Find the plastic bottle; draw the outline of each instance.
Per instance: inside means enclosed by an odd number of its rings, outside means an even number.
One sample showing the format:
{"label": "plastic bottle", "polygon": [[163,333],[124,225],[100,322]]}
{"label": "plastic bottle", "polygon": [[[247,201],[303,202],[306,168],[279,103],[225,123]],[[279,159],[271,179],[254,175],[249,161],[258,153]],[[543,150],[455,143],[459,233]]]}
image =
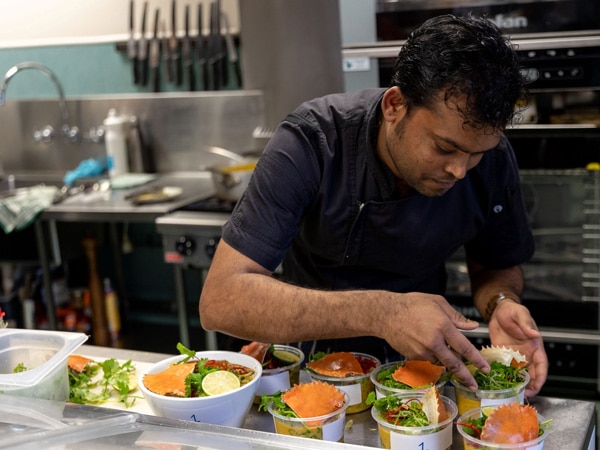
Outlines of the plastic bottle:
{"label": "plastic bottle", "polygon": [[110,279],[106,278],[104,280],[104,292],[106,313],[108,329],[112,340],[114,341],[118,340],[121,328],[121,324],[118,300],[116,293],[112,287]]}
{"label": "plastic bottle", "polygon": [[118,116],[116,109],[112,108],[108,111],[108,114],[103,123],[106,129],[105,136],[105,142],[108,161],[109,175],[112,177],[130,172],[129,171],[129,157],[127,147],[127,139],[130,123],[129,118],[125,116]]}

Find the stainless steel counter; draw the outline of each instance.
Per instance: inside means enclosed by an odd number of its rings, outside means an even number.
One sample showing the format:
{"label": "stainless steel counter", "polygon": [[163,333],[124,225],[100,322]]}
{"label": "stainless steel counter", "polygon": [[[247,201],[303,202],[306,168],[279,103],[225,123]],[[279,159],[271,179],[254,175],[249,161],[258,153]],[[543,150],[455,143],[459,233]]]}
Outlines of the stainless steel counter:
{"label": "stainless steel counter", "polygon": [[[202,171],[196,172],[177,172],[158,175],[156,179],[142,185],[125,189],[116,189],[103,192],[92,192],[79,194],[60,203],[53,205],[42,213],[40,218],[44,221],[103,222],[145,221],[151,222],[158,217],[181,208],[187,205],[211,196],[215,193],[210,172]],[[141,192],[159,186],[174,186],[182,189],[181,195],[169,201],[160,203],[141,205],[134,205],[130,199],[131,195],[137,192]]]}
{"label": "stainless steel counter", "polygon": [[[553,429],[545,441],[544,450],[587,450],[596,448],[596,404],[592,402],[558,398],[536,397],[529,402],[546,418],[552,419]],[[344,440],[346,444],[380,448],[379,438],[376,424],[369,411],[347,416],[347,422]],[[82,346],[81,353],[99,358],[108,358],[129,359],[142,362],[155,362],[172,355],[161,354],[91,346]],[[244,429],[259,432],[267,440],[281,437],[274,434],[274,427],[271,417],[268,413],[259,412],[253,406],[244,424]],[[452,449],[463,450],[462,440],[455,430]],[[329,448],[344,448],[343,444],[329,443]],[[446,395],[452,397],[452,387],[446,387]],[[297,439],[302,438],[292,438],[292,442]]]}
{"label": "stainless steel counter", "polygon": [[[156,179],[144,184],[126,189],[87,191],[71,197],[46,209],[35,223],[36,238],[48,308],[49,329],[57,329],[57,323],[50,271],[51,263],[60,264],[56,257],[60,252],[60,245],[56,228],[56,222],[101,222],[109,224],[110,238],[115,263],[116,285],[119,296],[123,301],[127,300],[122,277],[122,270],[120,244],[116,224],[124,222],[153,222],[157,218],[200,200],[213,196],[215,192],[210,172],[205,171],[177,172],[158,175]],[[135,205],[131,200],[132,195],[149,190],[155,187],[168,187],[181,188],[181,194],[177,197],[165,202],[151,204]],[[183,343],[186,342],[188,332],[186,323],[181,323]],[[47,242],[49,242],[51,255],[48,254]],[[178,308],[182,311],[182,305],[178,304]]]}

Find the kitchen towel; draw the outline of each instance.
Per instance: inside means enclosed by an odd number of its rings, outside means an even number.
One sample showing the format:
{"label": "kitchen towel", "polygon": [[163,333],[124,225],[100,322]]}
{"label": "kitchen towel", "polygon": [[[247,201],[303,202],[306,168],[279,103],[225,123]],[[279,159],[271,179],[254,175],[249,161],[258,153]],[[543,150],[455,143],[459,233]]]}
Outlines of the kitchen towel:
{"label": "kitchen towel", "polygon": [[35,220],[39,213],[51,206],[58,193],[58,188],[54,186],[37,185],[27,188],[20,188],[0,199],[0,226],[7,234],[15,230],[19,230],[28,226]]}

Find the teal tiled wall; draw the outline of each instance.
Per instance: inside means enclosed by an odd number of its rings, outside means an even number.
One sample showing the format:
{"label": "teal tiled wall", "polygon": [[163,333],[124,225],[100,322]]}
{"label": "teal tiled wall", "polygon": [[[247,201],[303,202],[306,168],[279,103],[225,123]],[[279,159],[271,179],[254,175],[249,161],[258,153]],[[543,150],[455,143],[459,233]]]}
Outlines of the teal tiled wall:
{"label": "teal tiled wall", "polygon": [[[102,94],[123,94],[152,92],[151,83],[146,86],[138,86],[133,83],[132,67],[124,52],[118,51],[114,43],[97,44],[4,49],[0,49],[0,74],[4,74],[13,65],[26,61],[34,61],[45,65],[52,70],[60,81],[67,97]],[[10,82],[7,92],[7,100],[51,98],[56,97],[56,90],[47,77],[37,70],[27,70],[16,75]],[[161,66],[161,91],[167,92],[186,91],[185,85],[177,86],[172,83],[167,83],[164,67]],[[234,89],[230,79],[230,84],[226,89]]]}

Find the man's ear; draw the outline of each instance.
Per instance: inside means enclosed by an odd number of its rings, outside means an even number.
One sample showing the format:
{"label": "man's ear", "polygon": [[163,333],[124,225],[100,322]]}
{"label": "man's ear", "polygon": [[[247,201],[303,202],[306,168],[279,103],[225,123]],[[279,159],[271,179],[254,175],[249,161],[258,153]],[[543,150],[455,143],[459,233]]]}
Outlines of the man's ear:
{"label": "man's ear", "polygon": [[405,99],[399,87],[395,86],[386,90],[383,97],[381,106],[382,108],[383,119],[390,122],[400,119],[406,114],[406,104]]}

